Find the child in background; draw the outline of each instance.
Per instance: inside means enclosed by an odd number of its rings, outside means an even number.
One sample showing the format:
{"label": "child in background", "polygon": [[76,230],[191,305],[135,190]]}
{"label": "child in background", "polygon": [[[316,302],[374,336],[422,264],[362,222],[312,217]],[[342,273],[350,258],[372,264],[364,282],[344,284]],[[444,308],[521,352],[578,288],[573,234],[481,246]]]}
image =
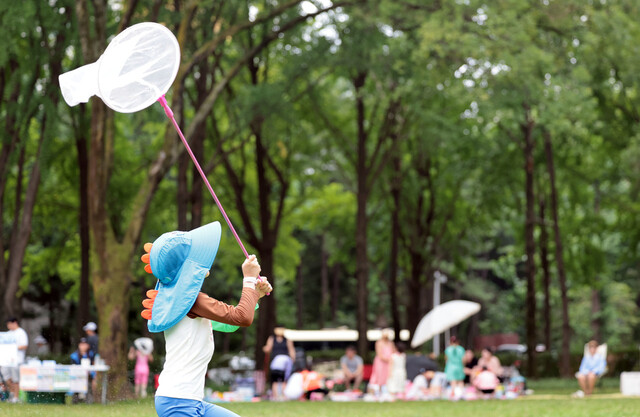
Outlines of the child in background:
{"label": "child in background", "polygon": [[312,399],[312,394],[316,393],[317,398],[324,398],[324,396],[328,394],[328,390],[325,386],[324,377],[320,374],[312,369],[312,365],[308,363],[306,369],[301,372],[303,384],[304,397],[308,400]]}
{"label": "child in background", "polygon": [[153,361],[152,351],[153,349],[153,345],[151,339],[145,338],[139,338],[134,341],[135,348],[132,346],[129,351],[128,356],[128,360],[136,360],[134,372],[135,394],[138,398],[146,398],[147,394],[147,387],[149,375],[149,362]]}
{"label": "child in background", "polygon": [[464,371],[463,358],[465,354],[465,349],[461,347],[456,336],[451,336],[450,341],[450,345],[444,350],[446,360],[445,371],[446,376],[451,386],[451,395],[453,399],[457,399],[461,398],[463,391],[465,375]]}
{"label": "child in background", "polygon": [[387,381],[388,392],[395,396],[398,396],[404,392],[407,378],[406,371],[406,364],[405,345],[401,342],[396,342],[394,351],[391,355],[389,363],[389,377]]}
{"label": "child in background", "polygon": [[389,365],[390,357],[394,350],[393,342],[391,340],[393,333],[391,329],[382,329],[381,338],[375,343],[375,356],[373,364],[371,376],[368,385],[368,390],[377,397],[387,391],[387,382],[389,375],[390,366]]}

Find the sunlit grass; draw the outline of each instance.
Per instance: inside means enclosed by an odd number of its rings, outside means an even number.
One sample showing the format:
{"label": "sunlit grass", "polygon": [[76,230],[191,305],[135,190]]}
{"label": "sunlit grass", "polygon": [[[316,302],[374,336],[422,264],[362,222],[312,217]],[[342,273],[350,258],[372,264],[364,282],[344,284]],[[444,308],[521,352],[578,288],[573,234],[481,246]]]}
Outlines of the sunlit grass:
{"label": "sunlit grass", "polygon": [[[224,407],[235,412],[244,417],[274,416],[281,417],[300,417],[304,416],[323,417],[335,416],[344,417],[402,417],[432,415],[441,415],[449,417],[544,417],[561,416],[565,417],[602,416],[630,417],[640,415],[640,398],[623,398],[619,396],[618,380],[612,378],[603,380],[603,385],[591,399],[572,399],[570,394],[578,388],[573,380],[549,380],[531,381],[528,386],[534,390],[536,394],[515,400],[464,401],[456,402],[443,401],[382,403],[298,402],[275,403],[271,402],[220,404]],[[98,404],[92,405],[82,404],[72,405],[14,404],[0,403],[0,416],[5,417],[149,417],[156,416],[153,404],[153,398],[142,401],[132,401],[115,403],[104,406]]]}

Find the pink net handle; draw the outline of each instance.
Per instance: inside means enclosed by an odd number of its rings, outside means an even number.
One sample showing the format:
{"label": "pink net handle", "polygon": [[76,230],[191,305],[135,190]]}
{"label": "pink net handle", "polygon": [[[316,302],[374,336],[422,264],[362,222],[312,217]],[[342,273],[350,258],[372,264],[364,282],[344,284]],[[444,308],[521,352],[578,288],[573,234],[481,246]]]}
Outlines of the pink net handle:
{"label": "pink net handle", "polygon": [[[157,100],[162,106],[167,116],[171,121],[174,127],[178,133],[192,160],[205,183],[210,193],[228,225],[245,256],[248,260],[249,255],[238,234],[232,224],[222,205],[209,182],[205,174],[192,151],[179,126],[176,121],[173,113],[166,100],[165,96],[163,95]],[[258,278],[262,279],[265,277],[260,277]]]}

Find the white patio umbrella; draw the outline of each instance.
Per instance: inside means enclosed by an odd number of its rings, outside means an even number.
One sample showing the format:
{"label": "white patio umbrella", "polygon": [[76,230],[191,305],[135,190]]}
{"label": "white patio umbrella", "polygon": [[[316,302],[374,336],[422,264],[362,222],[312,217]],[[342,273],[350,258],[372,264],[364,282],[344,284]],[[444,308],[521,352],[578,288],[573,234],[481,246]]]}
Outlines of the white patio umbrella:
{"label": "white patio umbrella", "polygon": [[415,331],[411,344],[412,348],[419,346],[432,338],[436,335],[442,333],[480,311],[481,307],[478,303],[462,300],[454,300],[439,305],[432,310],[421,319]]}

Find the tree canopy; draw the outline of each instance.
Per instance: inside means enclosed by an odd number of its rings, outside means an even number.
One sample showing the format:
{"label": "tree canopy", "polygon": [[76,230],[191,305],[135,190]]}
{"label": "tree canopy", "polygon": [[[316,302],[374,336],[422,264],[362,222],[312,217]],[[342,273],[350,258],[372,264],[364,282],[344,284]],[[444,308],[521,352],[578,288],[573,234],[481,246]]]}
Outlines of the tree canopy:
{"label": "tree canopy", "polygon": [[[345,326],[360,330],[359,353],[367,354],[366,329],[386,326],[413,331],[421,317],[432,308],[434,272],[448,275],[442,301],[458,298],[481,302],[482,313],[457,331],[465,345],[481,334],[516,332],[529,347],[529,374],[533,374],[536,344],[557,352],[564,375],[570,374],[568,356],[593,336],[618,348],[633,346],[640,336],[639,306],[640,120],[640,27],[636,20],[640,6],[634,1],[459,0],[453,1],[379,0],[149,1],[28,0],[0,3],[0,32],[5,41],[0,52],[0,254],[0,313],[26,317],[48,315],[49,324],[41,329],[57,351],[65,351],[84,321],[98,320],[102,355],[113,365],[114,397],[126,362],[126,344],[147,330],[139,315],[141,295],[155,283],[141,268],[142,244],[169,230],[188,229],[222,218],[159,105],[133,114],[115,114],[97,98],[71,109],[60,97],[58,75],[96,60],[113,36],[135,23],[152,20],[168,27],[178,38],[182,52],[181,69],[167,97],[193,149],[250,253],[256,253],[275,290],[260,307],[255,328],[215,338],[226,349],[252,349],[262,365],[261,347],[277,322],[306,329]],[[239,295],[242,253],[227,229],[204,292],[233,304]]]}

